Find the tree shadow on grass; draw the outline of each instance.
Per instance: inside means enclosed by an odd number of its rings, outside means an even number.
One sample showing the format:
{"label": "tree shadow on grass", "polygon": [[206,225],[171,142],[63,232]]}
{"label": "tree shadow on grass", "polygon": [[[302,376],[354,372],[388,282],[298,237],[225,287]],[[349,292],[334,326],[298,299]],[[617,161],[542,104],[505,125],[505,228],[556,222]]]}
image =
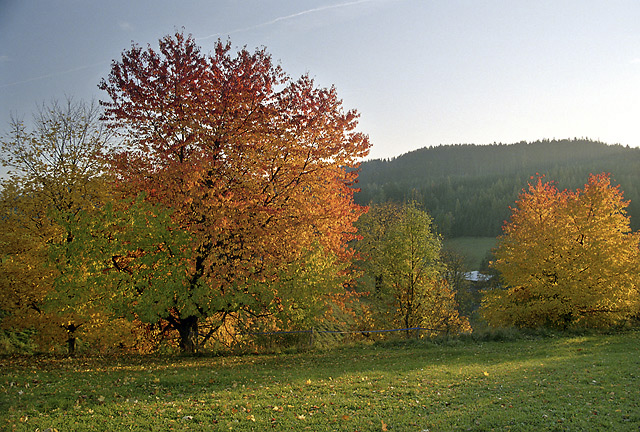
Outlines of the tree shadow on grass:
{"label": "tree shadow on grass", "polygon": [[[505,418],[499,410],[517,409],[520,415],[505,414],[510,420],[526,426],[553,419],[589,418],[589,410],[629,416],[626,402],[639,399],[637,350],[640,345],[638,332],[625,335],[530,338],[508,341],[443,340],[438,343],[423,341],[402,341],[356,345],[332,350],[280,355],[262,355],[227,357],[172,357],[138,356],[115,358],[42,358],[37,361],[3,361],[2,388],[7,390],[0,394],[0,404],[5,412],[23,409],[39,412],[88,408],[98,410],[109,406],[115,412],[142,407],[173,407],[178,414],[180,407],[228,405],[232,406],[252,401],[272,409],[304,400],[314,405],[333,404],[335,409],[356,410],[365,404],[378,412],[395,412],[408,407],[424,414],[437,413],[443,418],[455,414],[467,428],[493,427]],[[571,404],[583,397],[579,410]],[[594,423],[574,423],[585,427]],[[486,420],[477,419],[479,412]]]}

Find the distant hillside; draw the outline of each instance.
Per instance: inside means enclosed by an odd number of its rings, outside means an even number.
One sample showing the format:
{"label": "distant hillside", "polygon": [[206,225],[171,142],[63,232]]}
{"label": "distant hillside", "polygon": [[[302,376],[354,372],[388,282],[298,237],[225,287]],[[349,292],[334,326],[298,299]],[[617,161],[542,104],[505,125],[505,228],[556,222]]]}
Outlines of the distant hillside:
{"label": "distant hillside", "polygon": [[503,222],[510,214],[509,206],[513,205],[519,193],[537,173],[545,175],[547,179],[555,181],[559,188],[575,189],[584,186],[590,173],[611,173],[613,184],[620,184],[626,199],[632,201],[628,209],[634,230],[640,229],[640,149],[602,143],[585,139],[567,140],[546,140],[529,143],[480,145],[448,145],[420,149],[389,160],[373,160],[362,163],[358,187],[362,189],[356,196],[356,202],[364,204],[414,199],[422,203],[434,218],[440,232],[449,237],[476,236],[496,236],[500,234]]}

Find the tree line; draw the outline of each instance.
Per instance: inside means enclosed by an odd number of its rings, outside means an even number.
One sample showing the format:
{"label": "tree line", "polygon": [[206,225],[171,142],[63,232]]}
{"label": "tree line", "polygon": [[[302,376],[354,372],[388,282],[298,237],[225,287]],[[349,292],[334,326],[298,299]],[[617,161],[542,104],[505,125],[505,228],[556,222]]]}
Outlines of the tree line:
{"label": "tree line", "polygon": [[613,183],[620,184],[626,198],[632,201],[628,209],[633,230],[640,228],[640,149],[606,144],[596,141],[575,138],[563,140],[545,140],[528,143],[479,145],[448,145],[420,149],[389,160],[370,160],[362,164],[358,182],[359,191],[356,195],[356,202],[365,205],[371,203],[417,201],[431,214],[440,233],[448,237],[475,236],[496,236],[500,234],[503,224],[509,217],[509,208],[532,177],[542,174],[554,180],[560,189],[574,189],[581,186],[590,173],[610,172]]}
{"label": "tree line", "polygon": [[[322,327],[363,332],[383,328],[418,328],[429,336],[469,332],[479,293],[465,278],[460,258],[442,248],[443,233],[489,234],[501,228],[493,213],[507,212],[492,268],[497,272],[481,301],[480,318],[490,326],[608,327],[636,323],[640,315],[638,238],[627,212],[633,208],[607,173],[591,175],[582,189],[553,183],[546,178],[577,181],[584,169],[614,162],[625,168],[614,175],[635,179],[636,150],[584,140],[553,141],[507,146],[454,146],[418,151],[415,155],[435,155],[422,170],[431,175],[416,175],[421,158],[405,156],[392,161],[372,161],[357,169],[371,146],[367,136],[357,131],[358,112],[344,109],[335,88],[318,88],[307,74],[295,80],[287,76],[264,49],[232,51],[230,43],[217,42],[212,53],[203,53],[191,36],[178,32],[160,39],[158,49],[132,44],[98,86],[109,96],[98,104],[69,100],[43,105],[30,128],[16,119],[1,143],[3,164],[13,170],[0,191],[0,318],[2,351],[23,344],[41,351],[74,353],[80,340],[86,349],[152,352],[165,347],[187,353],[238,346],[257,348],[256,332],[289,331]],[[548,153],[556,156],[548,177],[523,178],[526,187],[509,180],[548,160]],[[358,174],[363,188],[359,195],[355,198]],[[390,175],[398,175],[399,182],[385,183]]]}

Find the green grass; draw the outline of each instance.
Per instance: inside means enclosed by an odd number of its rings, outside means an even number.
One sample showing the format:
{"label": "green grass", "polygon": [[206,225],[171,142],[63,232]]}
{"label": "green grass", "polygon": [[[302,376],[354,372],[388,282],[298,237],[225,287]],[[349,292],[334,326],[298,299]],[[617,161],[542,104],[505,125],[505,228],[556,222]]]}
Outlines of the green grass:
{"label": "green grass", "polygon": [[486,431],[493,430],[532,431],[637,431],[640,426],[640,331],[619,334],[543,337],[523,337],[507,341],[449,340],[439,344],[417,341],[355,345],[334,350],[281,355],[222,357],[154,357],[57,359],[44,357],[1,359],[0,430],[33,431],[55,430],[154,431],[181,430],[222,431],[306,430],[317,431]]}
{"label": "green grass", "polygon": [[456,237],[458,238],[445,239],[444,244],[445,247],[450,249],[465,257],[465,265],[470,270],[478,270],[483,260],[491,249],[495,247],[497,243],[497,239],[493,237]]}

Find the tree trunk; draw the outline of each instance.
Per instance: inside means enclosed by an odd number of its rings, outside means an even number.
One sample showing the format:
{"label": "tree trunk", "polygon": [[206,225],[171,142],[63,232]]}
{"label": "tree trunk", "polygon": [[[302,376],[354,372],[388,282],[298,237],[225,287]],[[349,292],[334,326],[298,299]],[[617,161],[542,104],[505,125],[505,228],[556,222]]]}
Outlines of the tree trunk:
{"label": "tree trunk", "polygon": [[67,337],[68,355],[71,356],[75,355],[76,347],[76,341],[75,332],[80,326],[81,325],[76,326],[76,325],[71,323],[63,327],[67,330]]}
{"label": "tree trunk", "polygon": [[179,333],[180,337],[179,345],[181,352],[188,354],[193,354],[197,352],[198,346],[198,318],[195,316],[190,316],[178,321],[177,329]]}
{"label": "tree trunk", "polygon": [[407,308],[404,318],[404,322],[406,337],[408,340],[411,336],[411,331],[409,330],[410,326],[410,318],[411,316],[410,305],[408,305]]}
{"label": "tree trunk", "polygon": [[70,356],[74,356],[75,354],[76,343],[76,339],[73,335],[73,333],[69,333],[68,336],[67,342],[68,346],[68,355]]}

